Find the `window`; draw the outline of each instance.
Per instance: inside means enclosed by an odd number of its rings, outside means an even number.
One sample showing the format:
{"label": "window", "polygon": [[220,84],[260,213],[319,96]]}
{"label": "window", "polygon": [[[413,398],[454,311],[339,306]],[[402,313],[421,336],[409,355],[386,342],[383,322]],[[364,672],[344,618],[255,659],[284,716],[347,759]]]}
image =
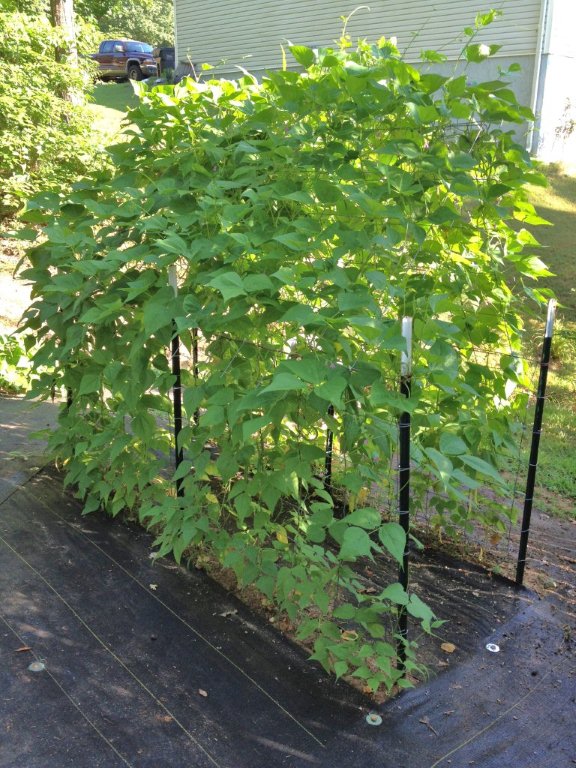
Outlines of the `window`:
{"label": "window", "polygon": [[152,46],[144,43],[136,42],[130,42],[126,44],[126,52],[137,53],[152,54],[153,50]]}

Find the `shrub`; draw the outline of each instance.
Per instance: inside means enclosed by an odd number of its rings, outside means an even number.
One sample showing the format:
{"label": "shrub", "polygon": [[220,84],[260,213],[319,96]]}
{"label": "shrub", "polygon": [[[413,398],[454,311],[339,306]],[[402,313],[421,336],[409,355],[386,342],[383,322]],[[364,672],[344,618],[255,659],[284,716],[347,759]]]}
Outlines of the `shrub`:
{"label": "shrub", "polygon": [[84,61],[80,69],[55,60],[55,50],[59,41],[59,32],[53,28],[46,17],[40,14],[32,16],[17,12],[0,12],[0,58],[3,63],[3,76],[0,82],[0,179],[2,186],[0,197],[0,217],[17,210],[28,196],[43,189],[68,187],[77,176],[88,172],[94,153],[90,132],[90,121],[83,107],[71,104],[58,96],[71,88],[83,93],[90,82],[90,65]]}

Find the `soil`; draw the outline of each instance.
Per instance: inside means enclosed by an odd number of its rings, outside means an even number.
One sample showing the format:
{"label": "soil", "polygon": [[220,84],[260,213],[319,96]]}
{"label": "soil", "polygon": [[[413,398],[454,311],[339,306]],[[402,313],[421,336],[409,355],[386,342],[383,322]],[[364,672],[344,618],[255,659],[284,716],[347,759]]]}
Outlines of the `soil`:
{"label": "soil", "polygon": [[[576,521],[557,520],[534,510],[523,590],[517,591],[514,586],[518,538],[517,532],[498,548],[487,550],[474,544],[435,542],[429,535],[421,535],[426,542],[423,550],[411,552],[410,589],[421,597],[446,624],[429,636],[419,631],[414,621],[411,630],[411,640],[417,635],[419,660],[427,669],[428,675],[434,677],[470,657],[485,637],[509,620],[518,610],[518,605],[545,598],[565,626],[568,637],[576,622]],[[264,616],[291,640],[309,653],[312,645],[297,640],[294,626],[285,615],[275,612],[270,603],[251,587],[239,588],[232,570],[222,568],[213,558],[202,556],[196,564],[253,610]],[[366,561],[359,565],[359,574],[368,591],[379,592],[397,578],[394,565],[383,557],[374,562]],[[346,678],[347,682],[365,694],[370,693],[356,678]],[[380,691],[373,699],[380,704],[390,697]],[[417,684],[425,681],[412,679]]]}
{"label": "soil", "polygon": [[[531,516],[526,565],[522,585],[540,596],[552,599],[572,621],[576,623],[576,521],[573,506],[556,494],[539,487],[535,497],[535,505]],[[462,560],[476,564],[495,576],[515,582],[521,528],[522,512],[520,507],[516,525],[510,525],[507,532],[498,534],[478,528],[469,536],[463,535],[457,540],[444,538],[440,543],[429,529],[415,535],[433,548],[439,548]],[[543,509],[549,509],[549,501],[554,499],[556,508],[561,511],[558,517],[547,514]]]}

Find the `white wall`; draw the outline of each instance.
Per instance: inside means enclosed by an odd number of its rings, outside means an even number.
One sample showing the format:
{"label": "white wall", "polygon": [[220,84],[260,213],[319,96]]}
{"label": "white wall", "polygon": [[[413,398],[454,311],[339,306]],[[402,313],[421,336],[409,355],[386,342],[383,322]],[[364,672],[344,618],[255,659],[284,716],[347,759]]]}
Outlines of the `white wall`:
{"label": "white wall", "polygon": [[561,162],[571,166],[576,166],[576,0],[550,0],[548,8],[548,17],[545,32],[536,108],[538,127],[534,137],[533,151],[545,162]]}
{"label": "white wall", "polygon": [[549,13],[550,23],[545,40],[544,53],[569,57],[576,57],[576,0],[549,0]]}

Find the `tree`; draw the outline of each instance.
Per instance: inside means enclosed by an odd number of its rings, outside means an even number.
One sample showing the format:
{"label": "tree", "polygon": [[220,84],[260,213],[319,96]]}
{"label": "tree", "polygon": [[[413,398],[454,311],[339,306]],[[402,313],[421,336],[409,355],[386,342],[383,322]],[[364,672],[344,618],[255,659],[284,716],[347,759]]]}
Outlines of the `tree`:
{"label": "tree", "polygon": [[18,12],[25,13],[29,15],[41,14],[45,15],[48,11],[47,4],[47,0],[3,0],[2,9],[4,13],[13,12]]}
{"label": "tree", "polygon": [[50,8],[52,25],[62,30],[64,43],[59,46],[56,50],[56,58],[58,62],[66,61],[72,64],[77,64],[78,60],[76,41],[76,35],[74,19],[74,11],[73,0],[50,0]]}
{"label": "tree", "polygon": [[[60,64],[65,63],[73,67],[78,67],[78,54],[77,50],[73,0],[50,0],[50,13],[52,25],[60,31],[60,41],[55,50],[56,61]],[[66,100],[74,104],[79,104],[82,99],[77,89],[65,85],[59,95]]]}
{"label": "tree", "polygon": [[[41,189],[64,188],[79,174],[85,173],[94,154],[93,143],[88,118],[82,106],[60,97],[67,89],[78,96],[86,89],[89,78],[86,68],[87,60],[82,57],[75,65],[67,61],[57,62],[54,51],[66,45],[60,28],[51,25],[47,12],[36,14],[18,12],[15,2],[12,11],[0,11],[0,59],[9,75],[0,80],[0,217],[15,211],[29,195]],[[78,45],[85,45],[81,37]]]}
{"label": "tree", "polygon": [[154,45],[173,44],[174,38],[173,7],[172,0],[98,0],[94,2],[87,0],[77,0],[77,12],[86,19],[92,19],[102,32],[109,35],[120,35],[148,42]]}

